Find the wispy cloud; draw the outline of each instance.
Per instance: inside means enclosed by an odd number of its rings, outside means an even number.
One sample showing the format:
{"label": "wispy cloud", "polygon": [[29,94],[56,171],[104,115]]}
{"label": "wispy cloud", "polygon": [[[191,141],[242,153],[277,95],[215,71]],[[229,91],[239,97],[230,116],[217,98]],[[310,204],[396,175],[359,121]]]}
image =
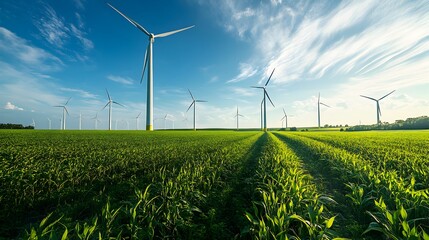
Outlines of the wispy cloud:
{"label": "wispy cloud", "polygon": [[80,97],[84,98],[88,98],[93,99],[97,98],[97,95],[90,93],[86,91],[80,89],[66,88],[63,87],[59,89],[66,92],[76,93],[79,94]]}
{"label": "wispy cloud", "polygon": [[46,70],[59,70],[64,63],[58,58],[44,50],[40,48],[30,45],[26,40],[19,37],[14,33],[7,29],[0,26],[0,51],[7,54],[11,59],[16,59],[22,64],[24,64],[28,67],[36,68],[43,71]]}
{"label": "wispy cloud", "polygon": [[254,89],[248,88],[244,88],[236,87],[231,89],[234,95],[237,96],[244,96],[248,97],[249,96],[253,96],[255,95],[257,91]]}
{"label": "wispy cloud", "polygon": [[47,5],[45,7],[45,15],[40,20],[36,22],[36,26],[39,30],[41,34],[48,42],[56,47],[61,48],[64,46],[65,42],[69,37],[70,29],[66,26],[64,18],[58,16],[55,10],[51,6]]}
{"label": "wispy cloud", "polygon": [[232,79],[227,81],[227,83],[231,83],[238,82],[242,81],[253,76],[257,73],[257,71],[256,69],[252,67],[252,65],[245,63],[240,63],[239,70],[240,68],[240,73],[235,77]]}
{"label": "wispy cloud", "polygon": [[10,102],[7,102],[5,106],[4,105],[4,109],[9,110],[14,110],[23,111],[24,109],[19,107],[15,105]]}
{"label": "wispy cloud", "polygon": [[88,50],[86,51],[93,49],[94,45],[92,41],[85,37],[85,33],[80,29],[79,29],[72,24],[71,25],[71,30],[74,35],[82,44],[85,50]]}
{"label": "wispy cloud", "polygon": [[110,75],[108,75],[107,78],[112,81],[115,82],[127,85],[131,85],[135,82],[132,79],[125,77]]}
{"label": "wispy cloud", "polygon": [[[225,0],[199,2],[219,11],[226,30],[255,45],[252,64],[266,66],[265,73],[276,66],[276,78],[272,80],[274,84],[283,84],[293,81],[329,79],[335,84],[344,85],[348,88],[359,87],[373,87],[385,84],[399,88],[418,85],[424,83],[424,76],[428,74],[429,64],[428,58],[429,46],[429,14],[429,2],[381,2],[373,0],[336,2],[328,1],[320,2],[304,1],[295,1],[291,3],[272,0],[271,4],[261,3],[251,6],[249,2]],[[239,75],[229,82],[239,81],[243,78]]]}

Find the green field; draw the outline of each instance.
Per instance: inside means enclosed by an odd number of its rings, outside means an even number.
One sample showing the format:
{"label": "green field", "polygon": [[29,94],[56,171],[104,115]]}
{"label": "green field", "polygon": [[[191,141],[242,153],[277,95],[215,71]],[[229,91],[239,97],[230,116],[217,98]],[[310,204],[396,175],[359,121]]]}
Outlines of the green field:
{"label": "green field", "polygon": [[254,131],[157,131],[153,132],[135,131],[53,131],[31,130],[1,130],[0,138],[0,239],[146,239],[159,238],[184,239],[329,239],[339,238],[360,239],[429,239],[429,157],[429,131],[317,132],[290,132],[276,131],[265,133]]}

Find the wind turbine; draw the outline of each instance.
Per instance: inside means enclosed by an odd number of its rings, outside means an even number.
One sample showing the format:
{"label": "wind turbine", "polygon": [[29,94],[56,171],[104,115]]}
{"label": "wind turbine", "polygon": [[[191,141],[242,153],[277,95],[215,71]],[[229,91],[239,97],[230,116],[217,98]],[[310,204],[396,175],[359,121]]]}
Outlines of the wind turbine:
{"label": "wind turbine", "polygon": [[51,130],[51,122],[50,118],[46,118],[48,119],[49,130]]}
{"label": "wind turbine", "polygon": [[139,130],[139,118],[141,114],[141,112],[137,115],[136,120],[136,130]]}
{"label": "wind turbine", "polygon": [[153,55],[152,51],[155,38],[167,37],[168,36],[191,28],[195,26],[191,26],[184,28],[180,29],[159,34],[150,33],[138,23],[125,15],[108,3],[108,5],[137,28],[144,33],[149,37],[149,42],[145,54],[144,65],[143,65],[141,81],[142,82],[147,64],[148,64],[148,72],[147,95],[147,100],[146,123],[146,130],[153,131]]}
{"label": "wind turbine", "polygon": [[274,107],[275,107],[266,90],[266,86],[267,86],[275,70],[275,68],[274,68],[270,76],[267,81],[263,87],[255,86],[250,86],[253,88],[258,88],[263,89],[263,101],[264,119],[263,118],[264,126],[264,131],[267,131],[266,112],[266,98],[267,96],[269,100],[273,106]]}
{"label": "wind turbine", "polygon": [[194,112],[193,119],[193,128],[195,132],[196,128],[196,103],[199,102],[208,102],[204,100],[198,100],[194,99],[194,98],[190,90],[188,88],[188,90],[190,94],[192,99],[192,103],[191,104],[187,110],[188,113],[189,109],[193,106],[191,105],[195,106],[193,108]]}
{"label": "wind turbine", "polygon": [[58,105],[53,107],[59,107],[63,108],[63,112],[62,125],[62,130],[65,130],[66,128],[66,112],[68,116],[69,115],[68,111],[66,107],[66,106],[70,100],[72,98],[70,97],[64,105]]}
{"label": "wind turbine", "polygon": [[381,109],[380,108],[379,101],[383,99],[389,95],[396,91],[397,90],[394,90],[389,93],[378,99],[374,99],[374,98],[362,95],[359,96],[366,98],[367,98],[376,102],[377,118],[377,124],[380,124]]}
{"label": "wind turbine", "polygon": [[34,119],[32,119],[32,123],[34,130],[36,128],[36,124]]}
{"label": "wind turbine", "polygon": [[320,101],[320,93],[319,91],[318,100],[318,128],[320,128],[320,105],[321,105],[331,108],[331,107],[321,102]]}
{"label": "wind turbine", "polygon": [[98,118],[98,112],[97,112],[94,118],[91,118],[95,120],[95,130],[99,129],[98,128],[98,122],[100,122],[100,120]]}
{"label": "wind turbine", "polygon": [[287,117],[288,117],[284,109],[283,107],[283,111],[284,115],[282,119],[281,120],[282,122],[284,118],[285,120],[285,128],[287,128],[288,122],[287,121]]}
{"label": "wind turbine", "polygon": [[117,102],[112,100],[107,89],[106,88],[106,92],[108,97],[108,101],[106,105],[104,106],[102,110],[104,110],[109,104],[109,130],[111,130],[112,111],[112,104],[116,104],[121,106],[124,107],[125,107],[125,106]]}
{"label": "wind turbine", "polygon": [[237,109],[235,117],[236,117],[237,131],[239,130],[239,117],[245,117],[243,115],[239,114],[238,107],[237,105]]}

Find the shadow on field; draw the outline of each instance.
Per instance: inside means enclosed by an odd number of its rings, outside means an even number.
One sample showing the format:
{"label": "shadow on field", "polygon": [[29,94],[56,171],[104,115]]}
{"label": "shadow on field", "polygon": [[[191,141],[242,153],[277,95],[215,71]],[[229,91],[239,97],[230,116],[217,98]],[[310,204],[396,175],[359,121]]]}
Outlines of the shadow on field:
{"label": "shadow on field", "polygon": [[258,165],[258,161],[261,156],[262,148],[267,143],[267,134],[262,134],[253,145],[248,153],[239,161],[236,164],[224,177],[224,184],[210,194],[208,205],[209,209],[208,212],[214,215],[207,227],[208,233],[211,237],[207,236],[207,239],[232,239],[234,238],[247,239],[251,238],[247,231],[251,225],[245,217],[245,211],[252,212],[252,202],[255,198],[255,188],[257,184],[256,171]]}
{"label": "shadow on field", "polygon": [[303,164],[302,167],[314,178],[313,181],[317,188],[319,193],[330,196],[339,204],[330,207],[330,210],[338,214],[335,225],[342,227],[336,230],[347,237],[350,237],[354,239],[360,239],[363,237],[359,235],[353,235],[353,233],[360,232],[362,233],[368,225],[368,223],[359,223],[355,221],[355,217],[350,210],[349,201],[345,195],[348,193],[345,184],[341,178],[341,173],[334,170],[334,167],[325,159],[320,155],[311,151],[306,145],[299,141],[282,134],[274,133],[274,135],[278,138],[299,157]]}

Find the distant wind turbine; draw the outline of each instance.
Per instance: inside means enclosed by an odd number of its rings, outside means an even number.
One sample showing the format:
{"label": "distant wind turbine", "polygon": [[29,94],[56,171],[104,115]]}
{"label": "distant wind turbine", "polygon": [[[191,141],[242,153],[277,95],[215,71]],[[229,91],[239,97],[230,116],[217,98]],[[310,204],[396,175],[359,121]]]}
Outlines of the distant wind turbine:
{"label": "distant wind turbine", "polygon": [[321,102],[320,101],[320,93],[319,91],[318,100],[318,128],[322,127],[321,126],[320,119],[320,105],[321,105],[331,108],[331,107]]}
{"label": "distant wind turbine", "polygon": [[137,115],[136,120],[136,130],[139,130],[139,120],[141,113],[141,112]]}
{"label": "distant wind turbine", "polygon": [[380,118],[381,114],[381,110],[380,108],[379,101],[383,99],[389,95],[396,91],[397,90],[394,90],[389,93],[378,99],[377,99],[370,97],[362,95],[359,96],[372,100],[376,102],[377,119],[377,124],[380,124],[381,122]]}
{"label": "distant wind turbine", "polygon": [[192,106],[193,106],[194,113],[193,118],[193,128],[195,132],[196,128],[196,103],[199,102],[208,102],[204,100],[196,100],[193,96],[190,90],[188,88],[188,90],[190,94],[192,99],[192,103],[191,104],[187,110],[187,113]]}
{"label": "distant wind turbine", "polygon": [[63,112],[62,125],[62,130],[65,130],[66,128],[66,112],[68,116],[69,115],[66,105],[67,105],[71,98],[71,96],[64,105],[58,105],[53,107],[59,107],[63,108]]}
{"label": "distant wind turbine", "polygon": [[98,122],[100,122],[100,120],[98,118],[98,111],[93,119],[92,117],[93,120],[94,118],[95,126],[94,127],[96,131],[98,128]]}
{"label": "distant wind turbine", "polygon": [[236,116],[235,114],[236,120],[236,126],[237,124],[236,128],[238,132],[239,129],[239,117],[245,117],[243,115],[239,114],[238,106],[237,105]]}
{"label": "distant wind turbine", "polygon": [[106,88],[106,92],[108,97],[108,101],[106,105],[104,106],[102,110],[104,110],[108,105],[109,107],[109,130],[111,130],[112,118],[112,104],[116,104],[121,106],[124,107],[125,107],[125,106],[117,102],[112,100],[109,93],[107,89]]}
{"label": "distant wind turbine", "polygon": [[50,118],[46,118],[48,119],[48,122],[49,130],[51,130],[51,122]]}
{"label": "distant wind turbine", "polygon": [[263,131],[264,122],[263,117],[263,111],[264,97],[261,102],[261,131]]}
{"label": "distant wind turbine", "polygon": [[257,86],[252,86],[252,88],[258,88],[263,89],[263,101],[264,119],[263,118],[264,126],[264,131],[267,131],[267,124],[266,107],[266,98],[267,96],[271,104],[275,107],[273,103],[266,90],[266,88],[275,70],[275,68],[274,68],[270,76],[267,81],[263,87]]}
{"label": "distant wind turbine", "polygon": [[35,130],[36,128],[36,124],[34,119],[32,119],[32,125]]}
{"label": "distant wind turbine", "polygon": [[125,15],[108,3],[108,5],[137,28],[144,33],[149,37],[149,43],[146,50],[145,54],[144,65],[143,65],[141,81],[142,82],[147,64],[148,64],[148,72],[147,95],[147,101],[146,124],[146,130],[153,131],[153,55],[152,51],[155,38],[167,37],[168,36],[191,28],[195,26],[191,26],[184,28],[180,29],[159,34],[150,33],[138,23]]}
{"label": "distant wind turbine", "polygon": [[283,107],[283,111],[284,115],[282,119],[281,120],[282,122],[285,118],[285,128],[289,127],[288,126],[288,116],[285,111]]}

